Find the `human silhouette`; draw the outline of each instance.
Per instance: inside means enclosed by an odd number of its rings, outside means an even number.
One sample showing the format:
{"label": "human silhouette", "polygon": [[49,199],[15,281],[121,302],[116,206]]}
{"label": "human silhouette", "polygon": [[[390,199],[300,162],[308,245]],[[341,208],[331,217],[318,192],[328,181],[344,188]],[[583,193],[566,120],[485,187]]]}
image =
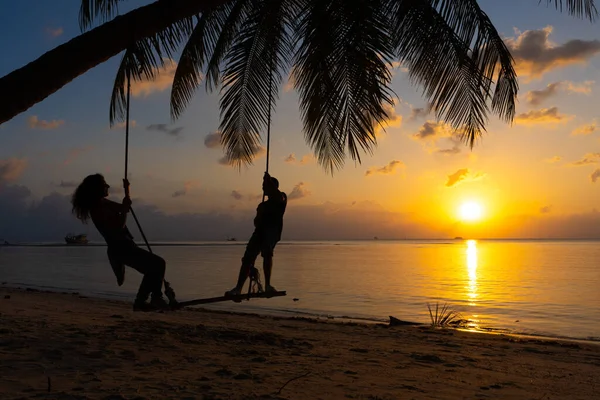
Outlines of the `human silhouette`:
{"label": "human silhouette", "polygon": [[265,172],[262,186],[263,192],[269,199],[260,203],[257,208],[257,212],[254,222],[255,229],[246,247],[239,273],[238,281],[235,287],[229,291],[225,292],[225,296],[235,296],[240,294],[246,280],[259,254],[263,256],[263,268],[265,280],[265,292],[275,292],[276,290],[271,284],[271,276],[273,261],[273,254],[276,244],[280,241],[283,228],[283,218],[287,204],[287,195],[279,190],[279,181]]}
{"label": "human silhouette", "polygon": [[[123,284],[125,276],[124,264],[135,269],[144,275],[133,305],[133,311],[150,311],[169,308],[163,297],[162,288],[166,267],[164,259],[137,246],[126,224],[127,217],[132,203],[129,190],[129,183],[125,178],[122,183],[126,194],[121,204],[107,199],[109,186],[101,174],[94,174],[86,177],[77,188],[73,194],[72,199],[73,213],[85,224],[90,217],[96,228],[104,238],[108,247],[107,252],[108,257],[119,286]],[[150,302],[146,301],[151,294]]]}

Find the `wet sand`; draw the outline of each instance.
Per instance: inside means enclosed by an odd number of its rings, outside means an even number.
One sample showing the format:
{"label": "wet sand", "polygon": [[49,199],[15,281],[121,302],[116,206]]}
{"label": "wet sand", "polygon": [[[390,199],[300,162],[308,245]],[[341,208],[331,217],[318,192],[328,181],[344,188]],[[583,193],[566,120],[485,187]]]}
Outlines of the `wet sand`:
{"label": "wet sand", "polygon": [[192,308],[166,313],[133,313],[130,303],[87,298],[76,295],[0,288],[0,399],[385,399],[591,399],[600,397],[600,344],[534,339],[408,326],[395,327],[218,312]]}

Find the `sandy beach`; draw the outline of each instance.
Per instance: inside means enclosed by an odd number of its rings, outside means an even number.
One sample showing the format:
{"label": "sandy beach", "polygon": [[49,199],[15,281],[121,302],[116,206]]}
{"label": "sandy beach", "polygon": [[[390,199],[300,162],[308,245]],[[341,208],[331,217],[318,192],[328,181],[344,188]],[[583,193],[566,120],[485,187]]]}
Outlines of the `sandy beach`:
{"label": "sandy beach", "polygon": [[130,303],[87,298],[76,295],[1,288],[0,293],[0,398],[7,399],[307,399],[472,399],[496,398],[517,399],[596,399],[600,388],[600,346],[595,344],[532,339],[408,326],[392,327],[217,312],[191,308],[169,313],[132,313]]}

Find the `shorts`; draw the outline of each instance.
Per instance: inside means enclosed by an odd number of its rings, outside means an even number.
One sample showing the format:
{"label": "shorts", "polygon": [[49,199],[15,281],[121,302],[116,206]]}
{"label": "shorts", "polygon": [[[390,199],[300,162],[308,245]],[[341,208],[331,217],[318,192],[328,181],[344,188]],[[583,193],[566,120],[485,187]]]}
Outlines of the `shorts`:
{"label": "shorts", "polygon": [[274,249],[280,238],[278,233],[274,231],[259,231],[255,230],[252,235],[247,245],[245,253],[242,260],[245,264],[253,264],[260,253],[263,258],[273,256]]}

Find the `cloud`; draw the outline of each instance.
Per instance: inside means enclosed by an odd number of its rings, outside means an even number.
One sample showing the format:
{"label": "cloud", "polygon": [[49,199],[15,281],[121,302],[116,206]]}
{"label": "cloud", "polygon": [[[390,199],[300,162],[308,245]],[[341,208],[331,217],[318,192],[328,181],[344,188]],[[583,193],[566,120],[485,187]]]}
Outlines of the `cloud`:
{"label": "cloud", "polygon": [[381,136],[385,129],[389,127],[400,127],[402,123],[402,116],[396,112],[395,106],[385,103],[383,107],[387,115],[382,124],[378,124],[375,128],[375,136]]}
{"label": "cloud", "polygon": [[216,131],[210,133],[206,135],[204,142],[204,145],[208,148],[213,149],[222,147],[221,146],[221,140],[222,136],[220,131]]}
{"label": "cloud", "polygon": [[552,208],[551,204],[540,208],[540,213],[545,214],[547,214],[551,212]]}
{"label": "cloud", "polygon": [[545,162],[550,163],[556,163],[561,161],[562,159],[562,157],[558,156],[554,156],[554,157],[544,160]]}
{"label": "cloud", "polygon": [[0,160],[0,184],[8,182],[17,180],[22,174],[26,168],[28,164],[27,159],[14,158],[4,159],[6,160]]}
{"label": "cloud", "polygon": [[593,81],[585,81],[581,83],[576,83],[568,81],[566,81],[567,87],[567,91],[574,93],[585,94],[591,94],[592,90],[592,86],[596,82],[592,80]]}
{"label": "cloud", "polygon": [[518,114],[515,118],[515,122],[518,124],[530,125],[566,122],[574,117],[558,113],[560,112],[557,107],[553,107],[551,108],[545,108],[538,110],[532,110],[525,113]]}
{"label": "cloud", "polygon": [[75,148],[71,149],[68,153],[66,158],[63,162],[63,165],[69,165],[73,163],[81,155],[90,151],[95,147],[91,146],[85,146],[87,147]]}
{"label": "cloud", "polygon": [[423,107],[419,108],[412,108],[412,105],[411,107],[411,113],[409,117],[409,120],[413,121],[419,118],[424,118],[428,116],[430,112],[428,108]]}
{"label": "cloud", "polygon": [[293,90],[296,82],[294,72],[293,74],[293,69],[288,76],[288,79],[286,83],[283,88],[283,92],[286,93],[287,93]]}
{"label": "cloud", "polygon": [[593,164],[600,162],[600,153],[588,153],[584,155],[584,156],[581,160],[575,161],[570,164],[570,165],[577,166],[581,166]]}
{"label": "cloud", "polygon": [[231,193],[231,196],[236,200],[240,200],[244,197],[243,196],[239,191],[235,190],[234,189]]}
{"label": "cloud", "polygon": [[594,121],[593,123],[581,126],[572,131],[571,135],[577,136],[575,135],[588,135],[594,133],[597,129],[596,123]]}
{"label": "cloud", "polygon": [[428,121],[421,126],[418,132],[413,135],[414,138],[420,140],[436,140],[442,137],[446,137],[451,136],[451,132],[448,126],[442,122]]}
{"label": "cloud", "polygon": [[546,100],[558,93],[560,87],[563,82],[555,82],[547,85],[545,89],[539,90],[533,90],[526,93],[526,99],[528,103],[535,106],[539,105]]}
{"label": "cloud", "polygon": [[134,80],[131,84],[131,94],[135,97],[146,97],[155,92],[161,92],[171,87],[173,82],[175,72],[177,67],[177,63],[170,59],[164,59],[165,63],[164,67],[160,68],[154,70],[155,76],[155,80],[144,80],[140,81]]}
{"label": "cloud", "polygon": [[74,188],[78,186],[80,184],[74,181],[65,181],[61,180],[61,181],[57,186],[61,188]]}
{"label": "cloud", "polygon": [[476,181],[484,178],[487,174],[479,172],[475,174],[471,174],[469,168],[463,168],[458,170],[452,174],[448,175],[447,181],[445,185],[447,187],[452,187],[466,181]]}
{"label": "cloud", "polygon": [[[456,230],[440,223],[432,224],[424,223],[411,213],[393,212],[374,202],[368,202],[304,204],[300,202],[289,202],[284,219],[282,251],[285,242],[293,240],[354,240],[378,238],[440,238],[458,236]],[[40,198],[34,197],[28,187],[17,185],[0,185],[0,238],[13,242],[25,242],[60,241],[66,232],[85,232],[93,243],[103,243],[103,239],[92,224],[84,225],[71,214],[70,196],[53,192]],[[136,216],[143,222],[144,230],[151,242],[224,240],[228,236],[233,236],[242,241],[247,240],[252,233],[254,212],[244,209],[214,209],[195,212],[168,213],[142,199],[134,198]],[[508,215],[501,220],[502,226],[482,226],[484,237],[545,238],[600,238],[600,212],[594,210],[576,214],[538,213],[534,215]],[[130,220],[128,225],[136,240],[141,240],[141,235],[134,222]],[[240,258],[244,250],[241,245],[238,249]],[[110,277],[109,269],[104,272]]]}
{"label": "cloud", "polygon": [[600,169],[595,169],[590,176],[591,181],[594,183],[596,183],[598,179],[599,177],[600,179]]}
{"label": "cloud", "polygon": [[[111,129],[122,129],[126,127],[126,121],[122,121],[124,122],[119,122],[115,123]],[[133,128],[137,126],[137,124],[136,120],[130,120],[129,122],[130,128]]]}
{"label": "cloud", "polygon": [[462,151],[460,146],[462,142],[460,136],[456,134],[453,135],[447,138],[450,142],[452,146],[449,148],[440,149],[436,150],[436,154],[437,153],[450,156],[459,154]]}
{"label": "cloud", "polygon": [[450,187],[454,186],[466,178],[469,172],[469,170],[465,168],[457,170],[454,174],[448,175],[448,179],[446,183],[446,187]]}
{"label": "cloud", "polygon": [[198,182],[194,181],[186,181],[183,188],[176,191],[172,194],[172,197],[175,198],[181,197],[186,195],[189,194],[190,190],[198,186]]}
{"label": "cloud", "polygon": [[308,196],[312,194],[306,187],[306,184],[303,182],[299,182],[292,190],[288,195],[288,200],[295,200],[303,198]]}
{"label": "cloud", "polygon": [[377,174],[381,174],[385,175],[394,174],[398,168],[402,168],[406,166],[402,161],[398,160],[392,160],[387,165],[380,167],[371,167],[365,172],[365,176],[368,176]]}
{"label": "cloud", "polygon": [[290,153],[289,155],[284,158],[284,162],[290,164],[306,165],[314,161],[314,156],[311,154],[305,154],[299,161],[296,157],[294,153]]}
{"label": "cloud", "polygon": [[146,129],[150,131],[156,131],[165,133],[172,136],[177,136],[182,132],[184,128],[182,127],[172,128],[168,128],[168,124],[151,124],[153,125],[149,125]]}
{"label": "cloud", "polygon": [[36,129],[49,130],[56,129],[64,124],[65,120],[55,120],[49,121],[43,120],[39,120],[37,116],[34,115],[29,117],[28,122],[28,126],[32,129]]}
{"label": "cloud", "polygon": [[569,81],[558,81],[547,85],[544,89],[538,90],[533,90],[526,93],[525,96],[528,103],[532,105],[537,106],[557,94],[562,90],[568,93],[586,94],[590,94],[592,90],[591,87],[594,83],[594,81],[586,81],[581,83],[577,83]]}
{"label": "cloud", "polygon": [[[254,160],[258,159],[262,157],[266,154],[266,148],[263,146],[259,145],[259,146],[254,148],[253,151],[253,156]],[[219,164],[225,166],[232,166],[234,162],[229,162],[229,161],[226,156],[222,156],[218,161]]]}
{"label": "cloud", "polygon": [[60,36],[64,33],[64,29],[62,27],[58,27],[56,28],[47,28],[46,31],[50,36],[55,38]]}
{"label": "cloud", "polygon": [[507,38],[505,42],[516,62],[516,71],[519,76],[530,78],[540,78],[546,73],[556,68],[585,63],[600,52],[600,41],[596,40],[587,41],[585,40],[570,40],[560,45],[556,45],[548,39],[553,30],[551,26],[545,28],[537,30],[529,30],[518,34],[517,38]]}

